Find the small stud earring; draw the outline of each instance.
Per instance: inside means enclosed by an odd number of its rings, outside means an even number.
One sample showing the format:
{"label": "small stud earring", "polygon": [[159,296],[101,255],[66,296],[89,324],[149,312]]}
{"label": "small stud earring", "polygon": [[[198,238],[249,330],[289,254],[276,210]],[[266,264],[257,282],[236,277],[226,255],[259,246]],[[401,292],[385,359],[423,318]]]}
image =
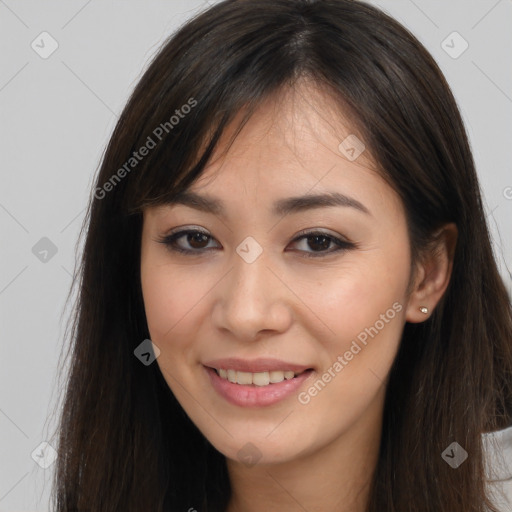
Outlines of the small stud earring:
{"label": "small stud earring", "polygon": [[423,306],[424,307],[420,307],[419,309],[422,313],[427,314],[428,312],[428,308]]}

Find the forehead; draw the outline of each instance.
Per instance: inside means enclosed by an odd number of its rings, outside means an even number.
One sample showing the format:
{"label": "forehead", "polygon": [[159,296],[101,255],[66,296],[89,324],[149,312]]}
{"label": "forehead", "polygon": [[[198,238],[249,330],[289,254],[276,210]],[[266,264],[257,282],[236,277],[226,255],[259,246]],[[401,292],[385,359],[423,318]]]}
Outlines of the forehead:
{"label": "forehead", "polygon": [[282,88],[263,101],[254,111],[240,133],[236,133],[246,112],[243,108],[224,131],[213,155],[203,173],[205,178],[219,168],[219,161],[234,161],[238,159],[253,163],[252,168],[263,162],[268,166],[268,160],[272,159],[278,164],[285,164],[290,161],[299,162],[317,162],[329,152],[340,160],[359,168],[376,169],[377,167],[364,143],[364,137],[358,133],[348,115],[348,109],[344,110],[339,101],[335,99],[333,93],[311,81],[303,81],[294,87]]}
{"label": "forehead", "polygon": [[[225,129],[213,154],[203,171],[187,190],[194,196],[155,207],[145,209],[143,218],[164,216],[185,206],[190,206],[196,210],[215,214],[234,225],[244,225],[261,220],[275,222],[276,217],[299,211],[305,212],[308,207],[288,208],[297,200],[322,202],[317,196],[338,195],[337,201],[357,203],[363,206],[330,211],[350,214],[352,219],[356,211],[368,210],[367,222],[376,222],[384,232],[404,224],[405,212],[401,199],[382,177],[362,135],[355,130],[348,117],[333,96],[314,86],[302,83],[299,87],[282,90],[258,105],[239,132],[240,124],[246,112],[241,110]],[[346,151],[353,146],[354,152]]]}
{"label": "forehead", "polygon": [[303,84],[296,88],[281,91],[259,105],[237,135],[236,131],[245,113],[240,111],[224,132],[209,162],[199,177],[189,189],[194,192],[208,192],[227,199],[257,194],[260,202],[290,195],[316,194],[336,191],[342,193],[350,191],[352,196],[373,196],[372,202],[385,198],[392,203],[400,202],[396,193],[382,177],[362,135],[358,133],[333,97],[322,90],[309,84]]}

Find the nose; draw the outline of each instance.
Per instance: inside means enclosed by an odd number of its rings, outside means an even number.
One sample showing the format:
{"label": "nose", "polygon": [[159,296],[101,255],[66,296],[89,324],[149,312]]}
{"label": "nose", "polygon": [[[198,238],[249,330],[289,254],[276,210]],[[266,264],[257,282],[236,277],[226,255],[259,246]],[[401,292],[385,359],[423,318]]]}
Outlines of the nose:
{"label": "nose", "polygon": [[235,253],[233,257],[233,268],[215,289],[216,295],[213,308],[212,317],[214,326],[223,331],[231,333],[232,338],[243,341],[253,341],[261,337],[285,332],[291,326],[293,315],[290,301],[290,292],[276,276],[264,252],[255,261],[249,263]]}

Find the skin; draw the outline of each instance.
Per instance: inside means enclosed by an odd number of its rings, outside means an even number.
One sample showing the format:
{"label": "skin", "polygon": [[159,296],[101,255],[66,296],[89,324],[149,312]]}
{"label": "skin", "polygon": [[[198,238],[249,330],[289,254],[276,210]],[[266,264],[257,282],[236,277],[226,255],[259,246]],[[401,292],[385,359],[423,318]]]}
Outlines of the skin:
{"label": "skin", "polygon": [[[309,83],[267,100],[255,112],[227,153],[222,151],[235,124],[227,130],[211,163],[190,190],[221,199],[227,212],[224,217],[179,204],[147,208],[144,213],[141,254],[141,281],[148,324],[153,343],[161,350],[156,362],[179,403],[210,442],[226,457],[233,493],[227,512],[249,512],[262,510],[363,512],[368,498],[368,484],[377,462],[387,378],[399,344],[405,322],[423,322],[428,316],[418,310],[423,305],[431,312],[448,286],[457,229],[449,224],[441,232],[438,251],[428,255],[412,269],[404,206],[394,190],[377,174],[368,149],[352,162],[338,150],[338,144],[354,131],[338,113],[332,99]],[[296,393],[274,405],[250,409],[230,404],[213,389],[201,362],[230,356],[248,359],[271,357],[316,368],[314,373],[298,392],[306,390],[350,348],[352,341],[398,303],[401,308],[331,381],[306,404],[300,403]],[[271,213],[271,206],[277,199],[330,191],[340,192],[361,202],[371,214],[346,206],[323,207],[277,217]],[[293,242],[299,230],[320,231],[358,244],[355,248],[333,252],[333,242],[315,258],[305,258],[319,246],[304,239]],[[206,229],[212,238],[201,244],[182,236],[178,246],[197,251],[197,255],[179,254],[158,241],[176,227]],[[264,251],[253,263],[246,263],[235,250],[248,235],[254,238]],[[253,465],[244,465],[236,453],[249,442],[256,446],[260,459]]]}

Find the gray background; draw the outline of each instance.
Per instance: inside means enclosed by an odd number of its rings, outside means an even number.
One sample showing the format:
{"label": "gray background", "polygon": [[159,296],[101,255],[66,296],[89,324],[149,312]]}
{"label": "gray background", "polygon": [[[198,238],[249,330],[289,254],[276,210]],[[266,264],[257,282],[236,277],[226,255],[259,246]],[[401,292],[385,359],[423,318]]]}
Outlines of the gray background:
{"label": "gray background", "polygon": [[[0,0],[0,43],[2,50],[0,73],[0,173],[0,223],[2,238],[0,249],[0,320],[1,324],[0,385],[0,512],[49,511],[48,501],[52,466],[42,469],[30,455],[54,431],[50,416],[59,399],[58,362],[70,307],[65,304],[77,253],[81,247],[77,240],[94,177],[106,143],[129,94],[162,40],[186,19],[212,2],[193,0],[152,1],[74,0],[54,2]],[[500,270],[511,292],[512,232],[512,67],[511,0],[454,1],[410,0],[383,0],[374,2],[407,26],[433,54],[446,76],[456,96],[468,130],[484,194],[486,208]],[[51,40],[39,37],[44,30],[58,43],[58,49],[45,60],[30,46],[33,41],[47,52]],[[456,30],[470,46],[456,59],[446,52],[460,52],[462,41],[446,37]]]}

